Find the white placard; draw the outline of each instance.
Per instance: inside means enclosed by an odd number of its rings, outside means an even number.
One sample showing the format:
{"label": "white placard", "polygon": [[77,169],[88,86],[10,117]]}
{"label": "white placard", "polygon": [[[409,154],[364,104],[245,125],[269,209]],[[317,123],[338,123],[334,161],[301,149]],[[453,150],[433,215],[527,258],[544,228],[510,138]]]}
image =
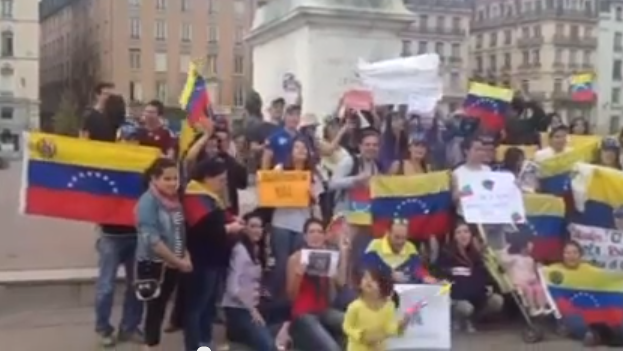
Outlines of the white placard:
{"label": "white placard", "polygon": [[396,285],[395,290],[399,296],[399,307],[397,313],[397,318],[402,319],[408,309],[425,300],[429,303],[411,319],[412,321],[403,334],[399,337],[390,338],[386,344],[387,351],[396,351],[419,350],[423,349],[430,350],[451,350],[450,306],[450,298],[448,294],[436,296],[443,287],[439,285]]}
{"label": "white placard", "polygon": [[623,231],[575,224],[569,225],[570,238],[578,243],[582,246],[584,255],[583,256],[584,259],[604,269],[616,271],[623,271]]}
{"label": "white placard", "polygon": [[540,166],[535,162],[527,160],[523,162],[522,167],[519,173],[517,178],[517,182],[519,186],[522,190],[526,192],[535,193],[538,187],[538,178],[540,170]]}
{"label": "white placard", "polygon": [[467,223],[484,224],[524,223],[526,220],[523,198],[520,188],[517,186],[515,177],[513,174],[505,172],[484,172],[473,172],[461,174],[461,179],[457,179],[459,187],[460,205]]}
{"label": "white placard", "polygon": [[303,249],[301,252],[301,262],[306,268],[306,273],[313,276],[332,277],[336,276],[339,259],[339,252],[334,250],[317,250]]}

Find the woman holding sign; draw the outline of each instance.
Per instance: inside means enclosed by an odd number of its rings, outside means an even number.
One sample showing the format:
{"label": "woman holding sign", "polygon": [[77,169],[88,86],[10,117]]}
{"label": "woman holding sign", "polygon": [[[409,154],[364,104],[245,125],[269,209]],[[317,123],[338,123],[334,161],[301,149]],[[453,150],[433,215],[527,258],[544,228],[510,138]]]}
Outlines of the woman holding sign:
{"label": "woman holding sign", "polygon": [[[278,169],[285,171],[308,171],[313,173],[309,194],[310,198],[309,207],[280,207],[275,209],[272,219],[271,247],[275,258],[275,269],[273,273],[272,290],[271,292],[275,297],[284,296],[285,292],[286,263],[290,255],[297,250],[303,245],[303,234],[301,231],[306,221],[319,211],[317,208],[318,199],[323,190],[322,181],[320,177],[314,173],[315,168],[309,154],[308,147],[304,140],[296,138],[292,145],[292,150],[289,159],[282,165],[278,165]],[[285,185],[282,190],[285,197],[290,190]]]}

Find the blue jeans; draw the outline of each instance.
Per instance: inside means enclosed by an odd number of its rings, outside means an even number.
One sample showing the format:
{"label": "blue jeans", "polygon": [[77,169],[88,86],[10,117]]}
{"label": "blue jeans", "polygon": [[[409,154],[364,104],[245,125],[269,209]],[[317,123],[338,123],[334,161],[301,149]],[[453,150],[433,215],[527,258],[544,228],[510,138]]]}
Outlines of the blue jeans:
{"label": "blue jeans", "polygon": [[185,347],[187,351],[195,351],[202,346],[209,346],[212,342],[212,328],[217,316],[217,305],[220,301],[226,270],[217,268],[194,267],[194,271],[186,275],[183,282],[186,295],[183,327]]}
{"label": "blue jeans", "polygon": [[110,323],[110,319],[113,306],[118,267],[123,264],[126,276],[126,288],[123,309],[123,313],[119,327],[119,332],[137,332],[142,319],[143,309],[143,304],[136,298],[133,286],[135,253],[137,242],[136,236],[130,235],[102,235],[97,239],[96,247],[99,257],[99,271],[96,286],[95,308],[96,324],[95,329],[98,334],[109,335],[115,331]]}
{"label": "blue jeans", "polygon": [[237,335],[241,336],[241,340],[236,340],[250,347],[257,351],[277,351],[274,339],[268,325],[259,325],[252,320],[251,313],[245,308],[224,307],[226,322],[226,330],[235,330]]}
{"label": "blue jeans", "polygon": [[288,260],[291,254],[300,249],[303,245],[303,237],[302,233],[280,228],[273,228],[270,234],[270,242],[273,255],[275,259],[275,265],[271,273],[272,277],[271,276],[269,289],[272,296],[278,298],[287,296],[285,287],[286,281],[286,270]]}
{"label": "blue jeans", "polygon": [[329,309],[319,314],[307,314],[296,318],[292,323],[290,327],[290,335],[292,339],[294,348],[303,351],[314,351],[318,350],[327,351],[340,351],[346,348],[342,346],[344,339],[342,328],[344,317],[342,312],[333,309]]}

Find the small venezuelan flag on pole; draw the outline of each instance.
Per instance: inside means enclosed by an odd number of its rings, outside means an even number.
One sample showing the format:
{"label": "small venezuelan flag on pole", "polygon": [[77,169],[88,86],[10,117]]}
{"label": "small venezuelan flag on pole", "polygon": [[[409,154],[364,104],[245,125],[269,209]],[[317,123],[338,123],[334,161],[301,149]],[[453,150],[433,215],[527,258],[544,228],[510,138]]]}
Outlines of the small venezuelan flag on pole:
{"label": "small venezuelan flag on pole", "polygon": [[570,86],[571,90],[571,100],[579,102],[593,102],[596,96],[595,92],[593,88],[593,73],[582,73],[580,74],[576,74],[571,77],[571,82]]}
{"label": "small venezuelan flag on pole", "polygon": [[210,97],[207,88],[205,79],[200,72],[200,65],[196,62],[191,62],[188,70],[186,83],[179,99],[180,107],[187,112],[187,119],[182,122],[181,131],[179,141],[179,154],[182,155],[188,148],[198,132],[194,129],[200,121],[205,118],[212,119],[213,116]]}
{"label": "small venezuelan flag on pole", "polygon": [[463,109],[468,116],[480,118],[481,126],[490,131],[499,132],[505,127],[505,115],[508,108],[513,97],[513,91],[509,89],[497,87],[481,83],[473,82],[470,85],[469,91],[463,105]]}

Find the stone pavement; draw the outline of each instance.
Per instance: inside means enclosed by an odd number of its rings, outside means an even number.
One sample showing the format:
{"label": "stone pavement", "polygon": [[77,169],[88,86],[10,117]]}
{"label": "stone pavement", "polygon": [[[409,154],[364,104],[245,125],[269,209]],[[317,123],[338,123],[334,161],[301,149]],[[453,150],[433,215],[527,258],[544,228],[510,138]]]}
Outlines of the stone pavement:
{"label": "stone pavement", "polygon": [[[93,316],[91,309],[64,309],[59,310],[35,311],[11,315],[0,315],[0,350],[5,351],[40,351],[45,350],[82,351],[99,350],[92,330]],[[539,344],[528,345],[522,342],[518,330],[499,330],[495,331],[485,331],[471,335],[460,335],[455,338],[452,351],[492,351],[496,350],[513,351],[571,351],[584,349],[580,343],[557,339],[554,335]],[[162,351],[182,351],[181,347],[182,343],[180,333],[170,335],[166,333],[163,337]],[[124,351],[140,351],[140,347],[136,345],[123,344],[113,350]],[[231,351],[243,351],[232,347]],[[607,350],[600,348],[595,348],[596,351]],[[114,315],[120,315],[118,309]],[[222,335],[222,330],[217,333]]]}

